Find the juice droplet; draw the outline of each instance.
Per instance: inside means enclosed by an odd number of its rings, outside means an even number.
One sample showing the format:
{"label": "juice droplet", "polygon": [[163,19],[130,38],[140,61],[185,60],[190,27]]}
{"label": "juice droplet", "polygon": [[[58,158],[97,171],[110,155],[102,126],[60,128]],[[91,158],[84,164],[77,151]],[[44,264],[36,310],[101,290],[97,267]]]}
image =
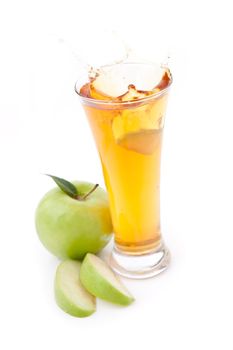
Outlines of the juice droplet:
{"label": "juice droplet", "polygon": [[159,81],[159,85],[158,83],[153,90],[162,90],[169,86],[171,82],[172,77],[171,76],[171,72],[167,69],[164,74],[160,82]]}

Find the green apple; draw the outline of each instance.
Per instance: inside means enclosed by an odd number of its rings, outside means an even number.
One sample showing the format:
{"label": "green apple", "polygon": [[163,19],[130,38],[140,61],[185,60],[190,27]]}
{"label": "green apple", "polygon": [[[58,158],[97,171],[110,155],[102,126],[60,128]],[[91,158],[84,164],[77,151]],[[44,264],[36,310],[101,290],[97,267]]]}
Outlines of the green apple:
{"label": "green apple", "polygon": [[78,317],[86,317],[90,315],[96,311],[96,300],[94,296],[89,293],[82,285],[79,279],[79,275],[81,263],[77,261],[71,260],[66,260],[61,263],[58,267],[56,273],[54,287],[56,301],[59,307],[71,315]]}
{"label": "green apple", "polygon": [[98,257],[94,255],[89,253],[85,257],[82,263],[80,273],[80,279],[83,285],[89,292],[95,296],[110,302],[122,305],[128,305],[134,301],[133,297],[105,262]]}
{"label": "green apple", "polygon": [[87,252],[95,253],[101,250],[109,241],[112,235],[112,225],[107,195],[105,191],[96,185],[86,182],[80,182],[76,181],[72,183],[60,178],[52,177],[60,187],[55,188],[50,191],[43,197],[38,206],[36,211],[35,220],[36,229],[39,237],[44,246],[52,253],[56,256],[63,259],[82,259]]}

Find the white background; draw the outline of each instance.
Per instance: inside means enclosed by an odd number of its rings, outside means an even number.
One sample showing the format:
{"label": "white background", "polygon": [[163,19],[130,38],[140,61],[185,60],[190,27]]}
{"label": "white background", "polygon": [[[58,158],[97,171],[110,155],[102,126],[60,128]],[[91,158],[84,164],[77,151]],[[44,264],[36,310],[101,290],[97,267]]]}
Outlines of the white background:
{"label": "white background", "polygon": [[[31,349],[139,349],[180,350],[233,349],[232,331],[233,311],[232,294],[233,245],[232,202],[233,193],[232,152],[233,143],[232,132],[232,20],[231,1],[146,1],[58,1],[1,1],[0,8],[0,156],[1,163],[0,203],[1,207],[0,228],[0,312],[1,324],[0,349]],[[78,75],[77,63],[69,47],[93,48],[97,54],[98,35],[97,29],[116,29],[134,48],[150,54],[159,53],[167,47],[172,52],[174,81],[166,121],[163,152],[162,179],[162,208],[163,234],[172,254],[172,264],[165,273],[156,278],[142,281],[123,280],[137,300],[129,308],[121,308],[99,301],[95,315],[85,319],[74,318],[62,312],[55,304],[53,294],[53,279],[58,260],[44,249],[37,238],[34,227],[34,211],[39,200],[45,192],[53,186],[51,180],[41,174],[48,172],[70,179],[80,179],[103,183],[99,161],[89,128],[73,87]]]}

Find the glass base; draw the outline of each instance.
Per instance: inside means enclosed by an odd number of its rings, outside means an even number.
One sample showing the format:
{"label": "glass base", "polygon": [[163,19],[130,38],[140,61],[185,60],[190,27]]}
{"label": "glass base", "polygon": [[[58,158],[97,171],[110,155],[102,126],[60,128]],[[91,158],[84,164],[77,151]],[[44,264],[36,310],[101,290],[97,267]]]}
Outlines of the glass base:
{"label": "glass base", "polygon": [[115,245],[110,258],[110,264],[112,269],[118,274],[125,277],[135,279],[142,279],[149,278],[155,276],[163,271],[168,267],[170,260],[170,252],[162,242],[154,251],[141,255],[130,255],[120,251]]}

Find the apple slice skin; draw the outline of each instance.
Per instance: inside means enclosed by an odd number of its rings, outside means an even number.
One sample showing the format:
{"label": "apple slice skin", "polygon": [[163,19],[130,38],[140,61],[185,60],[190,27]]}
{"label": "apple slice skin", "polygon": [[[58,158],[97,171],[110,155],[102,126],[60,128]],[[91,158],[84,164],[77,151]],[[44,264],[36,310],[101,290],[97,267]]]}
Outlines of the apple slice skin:
{"label": "apple slice skin", "polygon": [[[97,297],[104,300],[114,303],[114,304],[125,305],[125,306],[131,304],[134,300],[133,296],[129,294],[127,295],[122,292],[115,287],[106,279],[102,276],[96,268],[91,260],[91,256],[94,254],[87,253],[82,263],[80,271],[80,278],[81,282],[86,289],[92,294]],[[121,283],[110,268],[104,263],[118,281],[120,283]],[[96,259],[101,259],[95,256]]]}
{"label": "apple slice skin", "polygon": [[[54,285],[54,289],[55,299],[58,305],[62,310],[71,315],[77,317],[86,317],[92,315],[96,310],[96,302],[95,297],[87,292],[79,280],[80,262],[72,260],[66,260],[61,263],[58,267],[56,273]],[[80,290],[82,295],[88,300],[89,307],[85,308],[80,304],[79,306],[76,299],[76,301],[72,299],[67,290],[67,282],[64,281],[64,276],[68,274],[70,268],[75,272],[77,272],[77,276],[75,279],[76,288]]]}

